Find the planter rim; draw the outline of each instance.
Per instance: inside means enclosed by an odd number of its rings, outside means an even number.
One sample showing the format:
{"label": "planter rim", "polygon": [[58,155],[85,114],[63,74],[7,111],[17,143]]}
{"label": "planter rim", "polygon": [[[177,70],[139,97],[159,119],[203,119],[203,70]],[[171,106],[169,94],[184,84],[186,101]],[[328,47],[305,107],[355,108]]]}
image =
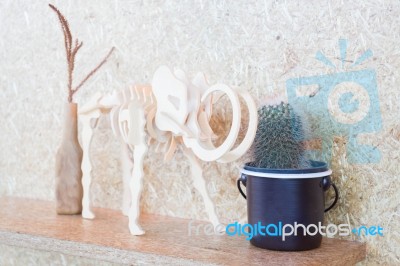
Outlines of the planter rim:
{"label": "planter rim", "polygon": [[300,169],[276,169],[264,168],[252,167],[247,164],[241,169],[241,173],[250,176],[264,177],[268,178],[291,179],[299,179],[314,178],[318,178],[328,176],[332,174],[332,170],[330,170],[325,162],[318,161],[314,161],[310,160],[311,166],[312,167]]}

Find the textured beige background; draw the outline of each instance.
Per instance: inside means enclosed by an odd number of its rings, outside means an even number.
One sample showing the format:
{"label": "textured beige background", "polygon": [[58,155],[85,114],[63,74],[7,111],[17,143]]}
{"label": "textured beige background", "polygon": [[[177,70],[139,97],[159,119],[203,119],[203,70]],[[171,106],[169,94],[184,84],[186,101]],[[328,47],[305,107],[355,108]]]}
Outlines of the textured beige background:
{"label": "textured beige background", "polygon": [[[377,72],[379,94],[383,123],[383,131],[363,137],[363,142],[380,147],[382,160],[380,164],[349,165],[345,158],[345,139],[335,138],[333,163],[334,178],[342,192],[339,206],[327,216],[328,222],[340,223],[350,221],[352,225],[380,225],[384,227],[385,237],[362,237],[368,244],[368,263],[385,262],[389,264],[400,263],[399,161],[400,139],[399,113],[400,25],[400,3],[396,1],[185,1],[177,3],[170,1],[58,1],[54,2],[69,20],[73,34],[85,43],[77,59],[76,82],[105,55],[112,45],[117,48],[110,61],[77,95],[77,101],[82,104],[97,91],[106,92],[123,88],[135,82],[148,82],[157,66],[164,64],[181,67],[190,74],[200,71],[207,73],[210,83],[223,82],[249,89],[256,98],[271,92],[285,92],[285,80],[294,77],[327,73],[327,68],[314,59],[317,50],[322,50],[335,64],[339,63],[338,38],[349,39],[348,59],[353,60],[370,47],[375,56],[358,68],[374,68]],[[0,194],[54,200],[54,156],[60,140],[62,107],[66,97],[66,67],[62,35],[56,16],[47,6],[47,1],[2,0],[0,4],[0,121],[1,128],[0,145]],[[146,161],[145,191],[142,200],[143,211],[182,217],[205,219],[206,215],[200,197],[191,184],[188,163],[179,152],[170,163],[162,163],[162,157],[151,151]],[[120,208],[122,186],[118,158],[118,143],[113,137],[107,125],[107,119],[103,119],[93,141],[94,182],[92,192],[95,206]],[[234,188],[238,164],[219,165],[204,162],[204,175],[208,181],[210,194],[217,205],[217,212],[224,223],[245,217],[246,210],[245,202]]]}

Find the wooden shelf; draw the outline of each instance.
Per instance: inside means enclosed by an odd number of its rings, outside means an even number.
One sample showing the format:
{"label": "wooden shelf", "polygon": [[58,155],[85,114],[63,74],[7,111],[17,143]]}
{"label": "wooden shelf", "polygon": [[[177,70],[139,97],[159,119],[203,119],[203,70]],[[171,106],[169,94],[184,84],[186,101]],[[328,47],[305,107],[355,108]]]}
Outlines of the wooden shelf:
{"label": "wooden shelf", "polygon": [[364,259],[366,255],[365,244],[357,242],[334,239],[324,239],[321,247],[315,250],[299,252],[279,252],[260,249],[252,246],[243,237],[215,236],[188,236],[188,220],[154,215],[142,215],[141,224],[147,232],[142,236],[130,236],[128,229],[128,219],[118,211],[106,209],[95,208],[96,219],[87,221],[79,216],[59,216],[55,214],[55,206],[52,202],[10,197],[1,197],[0,202],[0,243],[9,245],[49,251],[116,263],[165,264],[251,265],[263,265],[267,264],[286,265],[352,265]]}

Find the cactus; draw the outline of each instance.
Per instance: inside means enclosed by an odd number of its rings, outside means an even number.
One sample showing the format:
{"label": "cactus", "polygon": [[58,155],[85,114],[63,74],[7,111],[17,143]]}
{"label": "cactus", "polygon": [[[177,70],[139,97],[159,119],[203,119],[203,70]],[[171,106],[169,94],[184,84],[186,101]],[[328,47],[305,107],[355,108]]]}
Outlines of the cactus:
{"label": "cactus", "polygon": [[304,157],[304,147],[301,141],[304,140],[304,133],[302,120],[301,120],[299,115],[294,112],[293,108],[289,104],[281,102],[279,105],[265,105],[258,110],[259,120],[258,127],[253,146],[253,161],[252,166],[262,168],[287,169],[296,169],[308,166]]}

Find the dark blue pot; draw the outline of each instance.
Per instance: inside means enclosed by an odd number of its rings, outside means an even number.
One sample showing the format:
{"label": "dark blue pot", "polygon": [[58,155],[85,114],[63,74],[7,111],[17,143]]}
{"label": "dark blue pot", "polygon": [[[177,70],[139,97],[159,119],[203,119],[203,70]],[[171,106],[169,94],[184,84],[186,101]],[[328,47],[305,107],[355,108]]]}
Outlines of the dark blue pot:
{"label": "dark blue pot", "polygon": [[[249,225],[257,225],[268,226],[268,234],[265,230],[263,235],[259,233],[254,234],[250,241],[253,245],[258,247],[272,250],[289,251],[299,251],[317,248],[321,245],[322,235],[318,232],[314,233],[315,229],[312,224],[316,225],[323,224],[324,212],[328,211],[336,204],[338,197],[338,192],[336,186],[331,183],[330,176],[331,172],[327,167],[325,162],[311,161],[311,167],[306,169],[271,169],[252,167],[247,165],[243,168],[241,177],[237,183],[240,193],[247,199],[248,221]],[[325,208],[324,192],[332,186],[336,192],[334,202],[327,208]],[[297,235],[292,234],[282,237],[282,228],[286,223],[294,227],[295,223],[304,225],[305,231],[302,226],[298,226],[297,230]],[[240,183],[246,186],[247,197],[241,188]],[[289,233],[292,228],[288,227],[284,231]]]}

